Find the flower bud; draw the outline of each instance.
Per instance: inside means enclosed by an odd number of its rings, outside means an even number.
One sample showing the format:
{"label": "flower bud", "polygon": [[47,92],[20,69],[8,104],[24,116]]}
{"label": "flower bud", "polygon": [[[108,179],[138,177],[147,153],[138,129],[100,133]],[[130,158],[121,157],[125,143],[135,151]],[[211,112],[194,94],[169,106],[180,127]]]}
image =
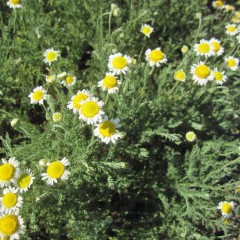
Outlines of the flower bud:
{"label": "flower bud", "polygon": [[59,112],[55,112],[54,114],[53,112],[52,119],[54,122],[60,122],[62,119],[62,114]]}
{"label": "flower bud", "polygon": [[194,142],[196,139],[196,134],[192,131],[190,131],[186,133],[186,137],[187,141],[192,142]]}
{"label": "flower bud", "polygon": [[13,128],[17,126],[18,125],[20,121],[19,118],[15,118],[11,120],[10,123]]}

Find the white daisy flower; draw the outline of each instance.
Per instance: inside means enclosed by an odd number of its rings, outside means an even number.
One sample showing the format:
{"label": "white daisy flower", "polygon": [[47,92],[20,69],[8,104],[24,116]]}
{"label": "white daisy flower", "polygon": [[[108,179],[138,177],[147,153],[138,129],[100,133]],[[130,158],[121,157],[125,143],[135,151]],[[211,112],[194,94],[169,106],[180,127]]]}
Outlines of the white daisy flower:
{"label": "white daisy flower", "polygon": [[198,55],[208,57],[212,56],[214,54],[212,45],[211,45],[209,41],[202,39],[199,44],[195,44],[193,48],[196,53],[196,55]]}
{"label": "white daisy flower", "polygon": [[59,179],[62,180],[66,180],[69,178],[70,172],[71,171],[66,170],[66,166],[69,166],[70,164],[69,160],[65,157],[60,161],[56,161],[49,163],[47,163],[47,173],[45,173],[41,174],[42,178],[42,180],[47,182],[47,184],[52,185],[55,183],[57,183]]}
{"label": "white daisy flower", "polygon": [[132,61],[130,57],[121,53],[115,53],[117,54],[110,55],[108,61],[108,65],[109,71],[111,71],[114,75],[118,75],[122,73],[124,74],[128,71],[129,67],[128,67],[131,63]]}
{"label": "white daisy flower", "polygon": [[225,71],[220,72],[217,68],[214,68],[213,73],[215,82],[220,85],[221,85],[227,80],[227,76],[223,74],[225,74]]}
{"label": "white daisy flower", "polygon": [[84,89],[82,90],[77,92],[77,94],[72,97],[71,100],[70,102],[69,100],[67,107],[68,109],[72,109],[74,113],[79,113],[79,111],[82,105],[82,102],[88,99],[93,97],[91,93],[88,91]]}
{"label": "white daisy flower", "polygon": [[17,177],[19,173],[19,168],[18,170],[19,164],[19,162],[14,158],[16,157],[11,157],[8,161],[4,159],[2,159],[2,163],[0,166],[0,185],[2,188],[6,186],[9,186],[11,182],[13,182],[16,177]]}
{"label": "white daisy flower", "polygon": [[0,237],[3,239],[11,240],[20,239],[20,234],[24,234],[25,230],[25,228],[23,220],[20,215],[14,214],[9,214],[5,215],[3,213],[0,217]]}
{"label": "white daisy flower", "polygon": [[235,58],[232,56],[230,56],[226,58],[225,61],[229,68],[233,71],[237,70],[238,68],[239,62],[239,58]]}
{"label": "white daisy flower", "polygon": [[191,73],[193,74],[193,78],[194,82],[198,84],[199,85],[206,85],[207,82],[211,80],[213,80],[213,72],[211,70],[204,62],[201,61],[197,64],[193,64],[193,66],[191,66]]}
{"label": "white daisy flower", "polygon": [[52,62],[57,61],[58,56],[60,56],[60,55],[59,51],[57,51],[52,48],[48,49],[44,52],[43,56],[46,58],[43,60],[46,64],[47,62],[49,65],[50,66]]}
{"label": "white daisy flower", "polygon": [[98,137],[104,142],[107,144],[110,142],[114,143],[121,137],[121,133],[116,129],[120,127],[121,127],[119,118],[108,120],[108,118],[106,115],[105,117],[100,123],[95,126],[97,126],[95,130],[94,128],[94,135]]}
{"label": "white daisy flower", "polygon": [[76,83],[76,78],[77,80],[76,76],[70,75],[72,74],[67,74],[66,78],[62,81],[61,80],[61,84],[67,87],[71,87],[72,86]]}
{"label": "white daisy flower", "polygon": [[217,39],[213,38],[211,38],[210,43],[212,46],[213,50],[213,54],[219,56],[223,54],[224,50],[225,49],[221,46],[221,42]]}
{"label": "white daisy flower", "polygon": [[84,121],[88,124],[94,124],[102,120],[102,115],[106,114],[101,109],[104,104],[102,101],[98,101],[98,99],[94,97],[92,98],[87,100],[83,102],[79,111],[79,119],[85,120]]}
{"label": "white daisy flower", "polygon": [[18,8],[22,8],[22,4],[23,0],[8,0],[7,5],[11,8],[15,9]]}
{"label": "white daisy flower", "polygon": [[150,49],[146,50],[145,54],[146,58],[146,59],[148,62],[150,66],[154,66],[158,67],[163,63],[167,62],[166,55],[162,52],[160,47],[157,48],[153,50]]}
{"label": "white daisy flower", "polygon": [[239,23],[240,21],[239,17],[236,15],[231,19],[231,22],[235,23]]}
{"label": "white daisy flower", "polygon": [[42,86],[40,86],[36,87],[34,90],[33,88],[33,92],[29,94],[29,97],[31,101],[31,104],[37,104],[37,103],[41,105],[42,103],[43,105],[43,100],[46,100],[47,98],[47,91],[45,89],[44,90]]}
{"label": "white daisy flower", "polygon": [[232,213],[235,208],[235,203],[231,201],[232,202],[222,201],[219,204],[218,209],[220,209],[222,213],[222,215],[226,218],[230,218],[232,215]]}
{"label": "white daisy flower", "polygon": [[20,192],[25,192],[29,190],[29,189],[33,183],[33,181],[35,178],[32,173],[30,169],[26,169],[28,170],[22,171],[20,172],[18,177],[16,179],[14,183],[14,185],[18,188]]}
{"label": "white daisy flower", "polygon": [[213,8],[218,9],[224,9],[224,5],[222,1],[218,0],[219,1],[213,1],[212,4]]}
{"label": "white daisy flower", "polygon": [[21,208],[22,202],[22,197],[18,195],[18,189],[16,188],[10,187],[3,189],[3,195],[0,199],[1,213],[7,214],[14,213],[18,213],[20,206]]}
{"label": "white daisy flower", "polygon": [[110,94],[116,93],[119,89],[119,85],[120,87],[121,83],[114,75],[110,73],[106,73],[106,77],[100,81],[98,83],[98,87],[101,87],[103,91],[108,91],[109,95]]}
{"label": "white daisy flower", "polygon": [[228,12],[229,11],[234,11],[235,9],[236,8],[232,5],[224,5],[224,10]]}
{"label": "white daisy flower", "polygon": [[228,29],[226,30],[226,34],[230,36],[234,36],[238,34],[240,32],[240,28],[235,24],[229,24],[224,28]]}
{"label": "white daisy flower", "polygon": [[142,33],[149,38],[151,33],[153,32],[153,28],[151,26],[147,24],[143,24],[141,27],[140,32]]}

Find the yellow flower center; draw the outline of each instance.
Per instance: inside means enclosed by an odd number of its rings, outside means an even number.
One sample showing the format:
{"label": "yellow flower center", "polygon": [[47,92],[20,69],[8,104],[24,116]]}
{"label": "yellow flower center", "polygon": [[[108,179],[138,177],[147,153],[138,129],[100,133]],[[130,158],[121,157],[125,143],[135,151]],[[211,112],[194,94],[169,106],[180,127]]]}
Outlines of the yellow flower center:
{"label": "yellow flower center", "polygon": [[222,212],[226,214],[229,214],[232,210],[232,206],[227,202],[225,203],[223,203],[222,206]]}
{"label": "yellow flower center", "polygon": [[100,110],[98,105],[97,102],[91,101],[84,103],[82,106],[81,110],[82,114],[86,117],[94,117],[99,111]]}
{"label": "yellow flower center", "polygon": [[215,2],[217,7],[222,7],[223,6],[223,2],[221,1],[217,1]]}
{"label": "yellow flower center", "polygon": [[103,81],[104,88],[105,86],[108,90],[109,89],[113,88],[117,86],[117,81],[115,77],[113,76],[106,76]]}
{"label": "yellow flower center", "polygon": [[66,81],[66,82],[68,85],[72,84],[74,80],[73,76],[67,76]]}
{"label": "yellow flower center", "polygon": [[235,16],[232,18],[232,22],[238,23],[239,19],[237,16]]}
{"label": "yellow flower center", "polygon": [[150,56],[150,60],[154,62],[156,62],[161,61],[164,57],[164,55],[162,51],[157,49],[156,49],[152,51],[151,50]]}
{"label": "yellow flower center", "polygon": [[118,56],[114,58],[112,62],[113,67],[116,69],[122,69],[127,66],[127,61],[125,57],[122,56]]}
{"label": "yellow flower center", "polygon": [[15,170],[15,167],[13,165],[9,164],[4,164],[0,166],[0,181],[7,181],[13,178]]}
{"label": "yellow flower center", "polygon": [[195,75],[200,78],[207,78],[210,74],[210,68],[208,66],[204,65],[199,65],[201,66],[197,66],[195,70]]}
{"label": "yellow flower center", "polygon": [[10,208],[14,207],[17,203],[18,198],[17,194],[13,193],[14,192],[10,192],[6,194],[5,194],[2,199],[2,203],[4,207],[9,208]]}
{"label": "yellow flower center", "polygon": [[102,122],[99,126],[100,134],[104,137],[110,137],[116,133],[116,128],[115,124],[110,121],[106,121]]}
{"label": "yellow flower center", "polygon": [[43,91],[39,90],[38,90],[34,92],[32,96],[33,100],[38,101],[39,101],[43,98],[44,94]]}
{"label": "yellow flower center", "polygon": [[57,179],[61,177],[63,175],[65,168],[65,166],[59,161],[55,161],[51,163],[50,164],[47,169],[47,174],[48,172],[49,177]]}
{"label": "yellow flower center", "polygon": [[47,53],[46,56],[46,60],[50,62],[53,61],[55,61],[57,58],[57,53],[55,51],[51,51]]}
{"label": "yellow flower center", "polygon": [[212,42],[212,44],[214,52],[218,52],[220,50],[221,46],[219,42]]}
{"label": "yellow flower center", "polygon": [[144,26],[146,27],[143,27],[141,31],[142,31],[143,34],[147,35],[151,33],[152,32],[151,28]]}
{"label": "yellow flower center", "polygon": [[235,67],[237,65],[235,60],[233,59],[229,59],[227,63],[229,67]]}
{"label": "yellow flower center", "polygon": [[203,44],[199,44],[198,49],[199,52],[204,54],[209,53],[210,49],[210,48],[209,44],[205,43],[201,43]]}
{"label": "yellow flower center", "polygon": [[232,26],[228,26],[227,30],[229,30],[227,31],[232,33],[236,31],[236,27],[231,25]]}
{"label": "yellow flower center", "polygon": [[218,81],[222,81],[223,80],[223,76],[221,72],[216,72],[218,71],[214,72],[214,76],[217,82]]}
{"label": "yellow flower center", "polygon": [[30,184],[31,180],[31,176],[29,174],[25,173],[24,174],[23,173],[17,181],[18,186],[23,189],[28,187]]}
{"label": "yellow flower center", "polygon": [[75,109],[80,109],[81,105],[81,102],[87,99],[88,97],[89,96],[83,93],[80,93],[76,95],[73,99],[73,105]]}
{"label": "yellow flower center", "polygon": [[175,74],[174,76],[175,80],[181,81],[185,81],[186,75],[184,71],[182,70],[178,70]]}
{"label": "yellow flower center", "polygon": [[1,234],[9,236],[14,234],[18,230],[19,226],[19,222],[17,216],[13,215],[6,215],[0,218],[0,232]]}
{"label": "yellow flower center", "polygon": [[229,11],[233,11],[234,10],[234,6],[230,5],[228,6],[227,7],[228,12]]}
{"label": "yellow flower center", "polygon": [[21,4],[21,0],[10,0],[10,3],[14,5],[16,5]]}
{"label": "yellow flower center", "polygon": [[194,132],[188,132],[186,135],[186,139],[189,141],[194,141],[196,138],[196,136]]}

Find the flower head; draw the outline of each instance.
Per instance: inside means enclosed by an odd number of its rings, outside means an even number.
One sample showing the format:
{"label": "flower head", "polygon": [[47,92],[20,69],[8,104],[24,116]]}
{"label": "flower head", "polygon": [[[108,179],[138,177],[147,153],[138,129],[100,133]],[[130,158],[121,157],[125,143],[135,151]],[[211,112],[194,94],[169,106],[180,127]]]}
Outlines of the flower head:
{"label": "flower head", "polygon": [[67,87],[73,86],[76,82],[76,79],[78,79],[74,76],[70,74],[67,74],[67,75],[63,81],[61,81],[61,84]]}
{"label": "flower head", "polygon": [[176,71],[174,75],[174,79],[178,81],[185,82],[186,76],[186,74],[183,69],[179,69],[181,70]]}
{"label": "flower head", "polygon": [[31,94],[29,94],[29,98],[31,99],[31,104],[37,104],[37,103],[41,105],[42,103],[43,105],[43,100],[46,100],[47,98],[47,91],[45,89],[44,90],[42,86],[39,86],[35,88]]}
{"label": "flower head", "polygon": [[217,68],[214,68],[213,73],[215,82],[220,85],[221,85],[227,80],[227,76],[223,74],[225,73],[224,71],[220,72]]}
{"label": "flower head", "polygon": [[238,34],[240,31],[239,26],[238,28],[236,24],[228,24],[226,27],[227,31],[226,29],[226,34],[230,36],[234,36]]}
{"label": "flower head", "polygon": [[59,112],[55,112],[54,114],[53,112],[52,119],[54,122],[60,122],[62,119],[62,114]]}
{"label": "flower head", "polygon": [[94,124],[102,120],[102,115],[106,114],[101,109],[104,104],[102,101],[98,101],[98,99],[94,97],[92,98],[87,100],[83,102],[79,111],[79,119],[81,119],[89,124]]}
{"label": "flower head", "polygon": [[98,137],[104,142],[107,144],[110,142],[115,143],[116,143],[116,140],[121,137],[120,131],[119,133],[117,129],[118,128],[122,125],[119,124],[120,122],[119,118],[108,120],[108,119],[107,115],[100,123],[95,126],[97,126],[94,131],[94,135]]}
{"label": "flower head", "polygon": [[22,8],[22,4],[23,0],[8,0],[7,5],[11,8],[15,9],[16,8]]}
{"label": "flower head", "polygon": [[226,58],[225,61],[229,68],[233,71],[237,70],[238,68],[239,62],[239,58],[235,58],[232,56],[230,56]]}
{"label": "flower head", "polygon": [[50,84],[55,82],[57,80],[57,76],[54,74],[52,75],[47,75],[46,78],[46,82]]}
{"label": "flower head", "polygon": [[101,87],[103,91],[108,91],[109,94],[116,93],[119,89],[119,85],[120,87],[121,83],[114,75],[110,73],[106,73],[106,74],[105,78],[98,82],[98,87]]}
{"label": "flower head", "polygon": [[186,133],[186,137],[187,141],[192,142],[194,142],[196,139],[196,134],[192,131],[190,131]]}
{"label": "flower head", "polygon": [[17,178],[16,179],[14,183],[17,188],[18,188],[20,192],[24,192],[28,191],[31,186],[33,183],[33,181],[35,178],[32,173],[30,169],[28,169],[26,170],[21,172]]}
{"label": "flower head", "polygon": [[219,0],[215,1],[213,1],[212,4],[213,8],[219,9],[223,9],[224,5],[223,1]]}
{"label": "flower head", "polygon": [[226,218],[230,218],[232,215],[232,213],[235,208],[235,203],[231,201],[232,202],[222,201],[221,201],[218,206],[218,209],[220,209],[222,213],[222,215]]}
{"label": "flower head", "polygon": [[115,75],[115,74],[118,75],[122,73],[124,74],[128,71],[129,67],[128,67],[131,62],[131,58],[128,56],[121,53],[115,53],[117,54],[110,55],[108,61],[108,67],[111,72]]}
{"label": "flower head", "polygon": [[239,23],[240,21],[239,17],[236,15],[234,16],[233,17],[231,20],[233,23]]}
{"label": "flower head", "polygon": [[183,45],[181,49],[182,54],[183,54],[187,53],[189,49],[187,45]]}
{"label": "flower head", "polygon": [[70,165],[70,163],[67,158],[64,158],[60,161],[54,161],[50,163],[47,164],[47,173],[42,173],[41,175],[43,180],[47,182],[47,184],[52,185],[58,182],[58,180],[67,180],[69,177],[70,171],[66,170],[66,167]]}
{"label": "flower head", "polygon": [[158,67],[163,63],[167,62],[167,60],[166,55],[162,52],[160,47],[157,48],[153,50],[149,49],[145,52],[146,59],[148,62],[150,66],[154,66]]}
{"label": "flower head", "polygon": [[229,11],[234,11],[235,9],[236,8],[232,5],[224,5],[224,10],[228,12]]}
{"label": "flower head", "polygon": [[143,24],[141,27],[140,32],[144,34],[145,36],[150,37],[150,35],[153,31],[153,29],[150,25],[146,24]]}
{"label": "flower head", "polygon": [[0,217],[0,237],[3,239],[7,239],[11,240],[20,239],[20,234],[22,234],[25,232],[25,228],[23,220],[19,215],[13,214],[11,214],[13,213],[5,215],[3,213]]}
{"label": "flower head", "polygon": [[45,59],[43,60],[44,62],[49,64],[49,66],[50,66],[52,62],[57,61],[58,56],[60,56],[59,51],[57,51],[52,48],[48,49],[44,52],[44,54],[43,55]]}
{"label": "flower head", "polygon": [[195,44],[194,47],[194,51],[195,51],[197,55],[208,57],[212,56],[214,52],[213,51],[213,47],[210,43],[210,42],[203,39],[201,39],[199,44]]}
{"label": "flower head", "polygon": [[73,110],[74,113],[78,113],[81,107],[83,102],[88,99],[92,97],[92,94],[88,91],[84,89],[83,90],[76,92],[78,93],[71,98],[71,101],[68,102],[67,108],[69,109],[73,109]]}
{"label": "flower head", "polygon": [[20,206],[21,208],[22,202],[22,197],[18,195],[18,189],[16,188],[10,187],[3,189],[3,195],[1,198],[0,196],[1,213],[9,214],[12,213],[18,213]]}
{"label": "flower head", "polygon": [[0,187],[9,186],[11,182],[14,182],[14,180],[18,175],[19,171],[18,166],[19,168],[19,162],[14,158],[16,157],[11,157],[8,161],[4,159],[2,159],[2,164],[0,166]]}
{"label": "flower head", "polygon": [[213,37],[210,41],[210,43],[212,46],[213,50],[213,54],[219,56],[223,54],[224,50],[225,49],[221,46],[221,42],[218,40],[214,38]]}
{"label": "flower head", "polygon": [[209,67],[203,62],[200,61],[198,64],[193,64],[193,66],[191,66],[191,73],[193,74],[193,78],[194,82],[195,82],[199,85],[206,85],[206,84],[209,80],[213,80],[213,73]]}

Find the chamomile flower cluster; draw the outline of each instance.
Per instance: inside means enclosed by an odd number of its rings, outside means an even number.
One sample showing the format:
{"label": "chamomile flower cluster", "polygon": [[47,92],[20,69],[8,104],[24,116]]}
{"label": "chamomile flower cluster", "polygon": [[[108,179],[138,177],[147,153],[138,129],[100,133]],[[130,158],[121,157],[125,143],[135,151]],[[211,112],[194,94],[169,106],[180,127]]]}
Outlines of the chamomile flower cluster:
{"label": "chamomile flower cluster", "polygon": [[19,162],[14,158],[16,157],[12,157],[8,160],[4,159],[3,158],[0,167],[0,185],[2,189],[0,196],[0,237],[3,239],[19,239],[21,234],[25,233],[25,226],[23,220],[19,214],[20,208],[22,207],[23,201],[22,193],[28,191],[33,183],[34,177],[30,169],[25,170],[21,170]]}
{"label": "chamomile flower cluster", "polygon": [[209,41],[204,39],[200,40],[200,43],[195,44],[193,48],[193,49],[196,53],[197,56],[203,56],[206,58],[210,57],[215,55],[218,56],[222,55],[224,51],[224,49],[221,44],[220,40],[219,40],[215,38],[211,38]]}

